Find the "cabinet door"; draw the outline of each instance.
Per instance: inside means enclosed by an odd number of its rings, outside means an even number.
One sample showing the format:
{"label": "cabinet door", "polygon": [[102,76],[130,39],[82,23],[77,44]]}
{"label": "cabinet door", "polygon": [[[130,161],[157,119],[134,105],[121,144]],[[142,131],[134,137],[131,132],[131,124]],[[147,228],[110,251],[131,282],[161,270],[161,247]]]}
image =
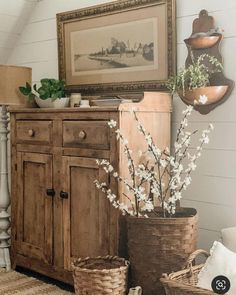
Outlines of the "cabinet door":
{"label": "cabinet door", "polygon": [[68,194],[68,198],[63,200],[63,213],[64,235],[64,269],[71,270],[71,262],[75,259],[81,257],[91,257],[109,254],[109,203],[104,194],[98,191],[94,184],[94,180],[107,181],[105,173],[96,163],[96,159],[87,158],[67,157],[63,157],[63,183],[64,189]]}
{"label": "cabinet door", "polygon": [[53,228],[52,213],[53,197],[47,195],[47,189],[53,188],[52,181],[52,156],[48,155],[32,153],[25,153],[17,152],[17,161],[18,181],[17,185],[18,189],[17,202],[17,223],[16,252],[25,256],[38,259],[43,262],[48,264],[52,264],[52,226]]}

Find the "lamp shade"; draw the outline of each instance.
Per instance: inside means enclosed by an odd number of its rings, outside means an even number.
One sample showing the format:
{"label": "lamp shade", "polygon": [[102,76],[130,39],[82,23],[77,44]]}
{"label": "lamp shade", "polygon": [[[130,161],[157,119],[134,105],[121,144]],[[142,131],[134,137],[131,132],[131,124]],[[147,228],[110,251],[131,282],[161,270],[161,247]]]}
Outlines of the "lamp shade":
{"label": "lamp shade", "polygon": [[0,65],[0,105],[27,105],[27,100],[25,96],[21,94],[19,90],[19,86],[24,86],[27,82],[31,84],[32,78],[32,69],[28,67],[14,66],[4,65]]}

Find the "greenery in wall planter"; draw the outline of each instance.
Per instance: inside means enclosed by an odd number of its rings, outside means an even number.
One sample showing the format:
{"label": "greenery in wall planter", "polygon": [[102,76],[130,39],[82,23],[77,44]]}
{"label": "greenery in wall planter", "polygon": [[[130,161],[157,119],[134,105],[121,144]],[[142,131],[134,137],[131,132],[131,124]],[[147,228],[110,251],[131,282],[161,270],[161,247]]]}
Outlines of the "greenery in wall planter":
{"label": "greenery in wall planter", "polygon": [[24,86],[19,87],[19,89],[23,95],[27,96],[29,100],[35,100],[38,106],[44,108],[48,108],[52,107],[55,108],[60,108],[67,107],[69,103],[69,99],[65,94],[65,81],[61,80],[46,78],[40,80],[40,84],[41,84],[38,88],[36,84],[33,85],[33,87],[28,83]]}
{"label": "greenery in wall planter", "polygon": [[[170,78],[167,82],[167,88],[173,93],[171,94],[177,93],[184,102],[191,105],[211,104],[219,100],[226,93],[228,86],[225,85],[221,86],[214,86],[210,85],[212,75],[217,73],[222,72],[223,68],[222,64],[213,56],[206,54],[202,54],[196,58],[191,54],[192,63],[185,68],[180,70],[177,75]],[[210,65],[210,67],[207,66]]]}

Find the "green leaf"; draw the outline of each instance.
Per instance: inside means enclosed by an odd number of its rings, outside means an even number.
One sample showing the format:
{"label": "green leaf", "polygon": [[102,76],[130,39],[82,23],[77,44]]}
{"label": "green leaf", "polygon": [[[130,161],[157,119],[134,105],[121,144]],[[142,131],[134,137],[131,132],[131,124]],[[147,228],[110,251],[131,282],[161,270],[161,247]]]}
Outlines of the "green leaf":
{"label": "green leaf", "polygon": [[59,99],[63,97],[63,91],[58,91],[57,94],[57,96]]}
{"label": "green leaf", "polygon": [[31,89],[25,88],[27,87],[20,86],[19,89],[22,94],[26,96],[27,96],[31,93]]}
{"label": "green leaf", "polygon": [[50,79],[44,78],[46,79],[41,79],[40,81],[43,87],[50,87],[51,85]]}
{"label": "green leaf", "polygon": [[26,83],[26,88],[31,92],[32,89],[30,84],[27,82]]}
{"label": "green leaf", "polygon": [[50,92],[46,89],[45,89],[42,87],[41,86],[38,90],[38,92],[40,96],[40,98],[45,100],[46,99],[50,98]]}

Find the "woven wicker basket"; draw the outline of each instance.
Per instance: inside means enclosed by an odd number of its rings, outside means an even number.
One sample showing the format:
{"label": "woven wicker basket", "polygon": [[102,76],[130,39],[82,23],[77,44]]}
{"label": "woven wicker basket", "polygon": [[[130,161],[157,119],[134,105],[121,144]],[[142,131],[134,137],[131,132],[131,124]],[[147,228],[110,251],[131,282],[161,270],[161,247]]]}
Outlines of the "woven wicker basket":
{"label": "woven wicker basket", "polygon": [[196,250],[197,242],[197,226],[198,216],[196,210],[191,208],[181,208],[176,217],[170,218],[157,217],[149,218],[143,218],[127,217],[128,238],[129,258],[131,266],[131,286],[141,286],[143,290],[143,295],[164,295],[165,292],[160,280],[163,273],[168,273],[177,271],[184,268],[188,258],[191,253]]}
{"label": "woven wicker basket", "polygon": [[197,287],[198,275],[204,265],[205,264],[196,265],[198,266],[193,266],[193,262],[194,262],[196,257],[200,254],[204,254],[207,258],[209,255],[206,251],[202,250],[198,250],[191,254],[187,262],[187,266],[184,270],[172,273],[170,275],[164,274],[162,279],[161,277],[161,281],[165,289],[166,295],[212,295],[217,294],[211,291]]}
{"label": "woven wicker basket", "polygon": [[72,264],[75,292],[79,295],[91,295],[95,294],[104,295],[110,294],[115,295],[125,295],[127,287],[127,277],[129,262],[122,258],[114,256],[108,256],[104,257],[88,258],[83,259],[79,259]]}

